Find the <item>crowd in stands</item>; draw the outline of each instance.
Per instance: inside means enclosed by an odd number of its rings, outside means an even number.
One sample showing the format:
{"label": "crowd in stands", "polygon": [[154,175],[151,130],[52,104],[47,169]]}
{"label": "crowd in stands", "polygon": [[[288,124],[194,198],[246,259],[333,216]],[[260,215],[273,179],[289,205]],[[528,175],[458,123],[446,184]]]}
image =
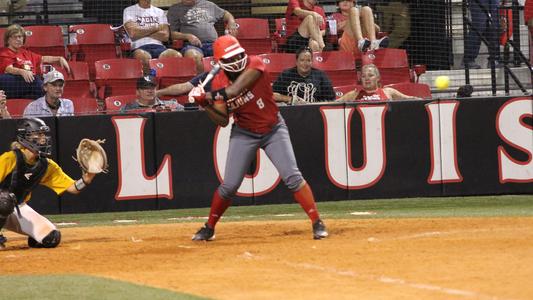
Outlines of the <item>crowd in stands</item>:
{"label": "crowd in stands", "polygon": [[[323,8],[314,0],[288,0],[284,21],[281,44],[272,47],[271,52],[294,53],[283,61],[284,67],[271,80],[274,97],[278,105],[291,105],[338,100],[342,101],[406,99],[418,99],[422,98],[407,95],[390,86],[382,86],[379,64],[368,60],[367,53],[371,52],[377,55],[381,49],[401,47],[410,34],[410,18],[409,5],[402,1],[386,1],[375,8],[381,15],[382,24],[376,24],[375,13],[369,6],[359,6],[355,0],[340,0],[337,4],[338,11],[327,17]],[[239,27],[239,21],[230,12],[207,0],[183,0],[170,6],[166,12],[152,4],[150,0],[139,0],[136,4],[123,7],[123,27],[130,43],[126,51],[117,50],[116,59],[136,59],[141,62],[142,69],[135,77],[135,95],[132,87],[129,100],[121,101],[117,111],[126,112],[143,110],[162,111],[180,111],[188,100],[186,95],[203,81],[212,66],[213,60],[205,60],[214,56],[212,44],[220,36],[215,25],[223,21],[226,34],[238,37],[240,32],[249,29]],[[68,95],[64,97],[66,87],[73,76],[66,56],[41,55],[24,47],[27,36],[24,28],[17,24],[13,24],[4,29],[4,46],[0,51],[0,118],[10,118],[9,99],[35,99],[24,109],[23,116],[66,116],[75,114],[77,99]],[[349,83],[346,94],[336,94],[338,84],[329,78],[335,74],[321,68],[324,57],[315,54],[331,49],[327,43],[335,43],[335,48],[351,54],[352,61],[363,58],[363,68],[358,72],[354,66],[352,76],[346,76]],[[463,64],[470,68],[478,68],[475,59],[479,52],[480,38],[476,31],[489,40],[497,39],[498,23],[487,22],[487,16],[479,6],[469,5],[473,28],[465,39],[466,49]],[[154,59],[189,59],[194,61],[195,70],[186,80],[175,80],[172,85],[159,86],[160,80],[154,69]],[[99,84],[106,80],[94,75],[95,69],[92,60],[89,64],[91,86],[88,92],[99,104],[101,110],[105,110],[106,87]],[[498,8],[498,0],[479,0],[480,5],[487,5],[490,14]],[[491,48],[489,60],[498,63],[500,50]],[[530,5],[526,4],[526,22],[533,28]],[[397,82],[414,81],[411,74],[398,79]],[[25,1],[19,1],[11,11],[25,5]],[[262,56],[268,71],[269,67],[269,56]],[[70,62],[83,60],[78,52]],[[328,38],[332,35],[339,36],[333,42]],[[210,92],[210,83],[203,88]],[[0,9],[5,1],[0,1]]]}

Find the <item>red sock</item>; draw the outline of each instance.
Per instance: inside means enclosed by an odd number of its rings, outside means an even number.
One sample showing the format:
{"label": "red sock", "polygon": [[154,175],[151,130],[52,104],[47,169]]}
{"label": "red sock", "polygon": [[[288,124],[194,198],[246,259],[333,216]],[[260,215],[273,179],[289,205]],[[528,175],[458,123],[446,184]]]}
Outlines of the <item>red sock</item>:
{"label": "red sock", "polygon": [[319,219],[319,215],[313,194],[309,184],[305,183],[305,185],[301,189],[296,192],[294,192],[294,196],[295,200],[299,203],[309,217],[313,223]]}
{"label": "red sock", "polygon": [[215,191],[215,192],[212,199],[211,207],[208,220],[207,223],[211,228],[214,228],[216,224],[221,217],[225,211],[231,204],[231,200],[226,200],[221,197],[218,192],[219,191]]}

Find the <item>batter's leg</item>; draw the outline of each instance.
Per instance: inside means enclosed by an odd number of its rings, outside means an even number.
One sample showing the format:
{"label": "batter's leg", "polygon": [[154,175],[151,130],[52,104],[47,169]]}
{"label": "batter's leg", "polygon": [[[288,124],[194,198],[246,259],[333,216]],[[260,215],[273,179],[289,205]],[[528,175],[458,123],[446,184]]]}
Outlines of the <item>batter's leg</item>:
{"label": "batter's leg", "polygon": [[207,223],[194,235],[192,239],[198,241],[214,239],[214,229],[218,221],[226,210],[231,204],[231,199],[236,193],[255,155],[260,143],[261,139],[248,134],[238,127],[233,127],[230,138],[223,181],[213,195],[210,211]]}
{"label": "batter's leg", "polygon": [[286,185],[294,194],[295,200],[299,203],[314,224],[319,219],[319,215],[314,198],[313,194],[309,186],[304,179],[297,166],[296,160],[292,146],[287,126],[283,124],[265,141],[264,148],[267,155],[276,167]]}

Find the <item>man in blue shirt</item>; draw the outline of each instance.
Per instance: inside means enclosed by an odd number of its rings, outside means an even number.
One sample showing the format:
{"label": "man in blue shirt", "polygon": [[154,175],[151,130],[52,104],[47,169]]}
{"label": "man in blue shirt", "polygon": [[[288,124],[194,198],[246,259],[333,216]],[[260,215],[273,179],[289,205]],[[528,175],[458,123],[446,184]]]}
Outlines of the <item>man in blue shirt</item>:
{"label": "man in blue shirt", "polygon": [[46,94],[27,105],[22,116],[27,117],[35,117],[58,116],[70,116],[74,115],[74,103],[69,99],[61,98],[63,94],[65,84],[65,80],[63,74],[55,70],[52,70],[44,75],[43,88]]}

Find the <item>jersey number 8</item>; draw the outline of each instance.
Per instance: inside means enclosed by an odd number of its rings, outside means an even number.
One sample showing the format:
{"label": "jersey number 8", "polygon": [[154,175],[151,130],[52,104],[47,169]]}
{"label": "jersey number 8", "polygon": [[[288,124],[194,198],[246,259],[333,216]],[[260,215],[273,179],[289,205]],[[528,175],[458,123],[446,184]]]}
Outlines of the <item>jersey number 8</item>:
{"label": "jersey number 8", "polygon": [[259,109],[263,109],[265,106],[263,101],[262,98],[259,98],[256,102],[256,103],[259,108]]}

